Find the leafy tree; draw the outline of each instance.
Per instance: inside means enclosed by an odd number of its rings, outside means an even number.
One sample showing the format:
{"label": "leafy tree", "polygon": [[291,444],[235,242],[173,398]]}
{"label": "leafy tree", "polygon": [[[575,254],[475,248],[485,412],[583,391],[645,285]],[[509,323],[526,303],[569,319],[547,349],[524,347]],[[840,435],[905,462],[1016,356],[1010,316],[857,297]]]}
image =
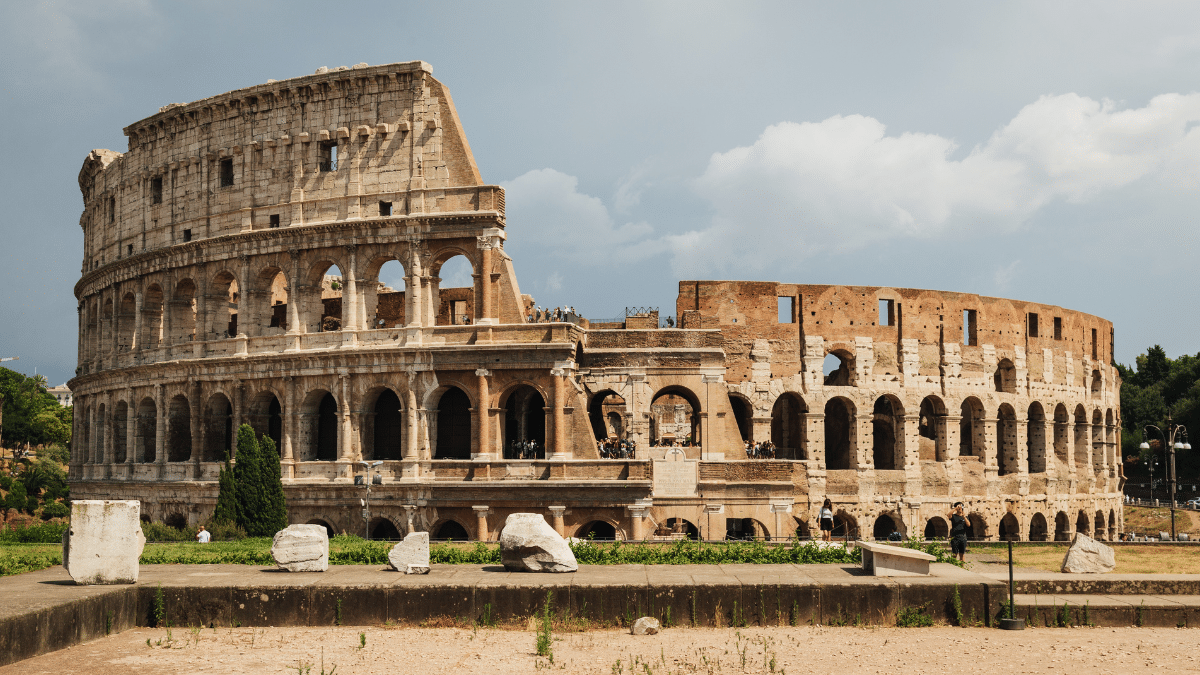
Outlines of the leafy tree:
{"label": "leafy tree", "polygon": [[24,484],[18,481],[12,484],[12,486],[4,500],[4,507],[7,509],[15,509],[18,511],[26,511],[28,508],[27,492]]}
{"label": "leafy tree", "polygon": [[[1194,438],[1190,439],[1194,445],[1200,446],[1200,355],[1183,355],[1175,359],[1169,358],[1162,346],[1154,345],[1136,359],[1136,369],[1117,364],[1121,378],[1122,452],[1126,460],[1126,475],[1146,476],[1148,472],[1148,463],[1152,454],[1164,459],[1161,440],[1156,433],[1144,437],[1144,427],[1150,423],[1164,430],[1169,411],[1174,423],[1184,425]],[[1181,482],[1200,480],[1200,447],[1176,453],[1177,476]],[[1143,452],[1138,447],[1144,439],[1150,442],[1151,450]]]}
{"label": "leafy tree", "polygon": [[224,454],[224,464],[219,473],[219,492],[216,506],[212,518],[212,523],[227,523],[234,524],[238,522],[237,513],[238,497],[234,470],[228,450]]}
{"label": "leafy tree", "polygon": [[[0,398],[3,441],[9,445],[28,443],[33,445],[53,443],[64,443],[70,441],[71,425],[70,409],[60,406],[54,396],[46,392],[46,382],[44,376],[28,377],[6,368],[0,368]],[[48,413],[57,419],[58,423],[51,422],[43,413]]]}
{"label": "leafy tree", "polygon": [[247,424],[239,427],[236,463],[234,467],[234,478],[237,498],[236,509],[237,524],[243,528],[249,536],[270,536],[287,526],[286,505],[283,495],[279,462],[273,441],[268,436],[263,436],[261,445],[255,438],[253,429]]}
{"label": "leafy tree", "polygon": [[259,460],[264,510],[260,517],[261,527],[272,535],[288,526],[287,508],[281,478],[281,465],[278,451],[272,438],[264,434],[261,440]]}

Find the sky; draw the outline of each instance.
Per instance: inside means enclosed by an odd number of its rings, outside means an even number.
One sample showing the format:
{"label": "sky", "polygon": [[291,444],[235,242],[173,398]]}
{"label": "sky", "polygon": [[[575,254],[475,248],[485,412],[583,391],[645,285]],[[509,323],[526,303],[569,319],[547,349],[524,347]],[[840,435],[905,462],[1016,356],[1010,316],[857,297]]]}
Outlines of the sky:
{"label": "sky", "polygon": [[671,315],[680,279],[730,279],[926,288],[1009,297],[1090,312],[1115,322],[1117,362],[1129,364],[1150,345],[1161,344],[1170,356],[1200,352],[1197,225],[1200,197],[1200,3],[735,2],[464,3],[68,1],[8,3],[0,11],[0,116],[14,160],[0,165],[0,357],[21,356],[5,366],[61,384],[76,366],[77,323],[73,291],[82,263],[78,171],[91,148],[127,149],[121,129],[165,106],[335,66],[424,60],[450,90],[484,181],[506,187],[508,243],[522,291],[546,307],[571,305],[589,319],[622,316],[627,306],[654,306]]}

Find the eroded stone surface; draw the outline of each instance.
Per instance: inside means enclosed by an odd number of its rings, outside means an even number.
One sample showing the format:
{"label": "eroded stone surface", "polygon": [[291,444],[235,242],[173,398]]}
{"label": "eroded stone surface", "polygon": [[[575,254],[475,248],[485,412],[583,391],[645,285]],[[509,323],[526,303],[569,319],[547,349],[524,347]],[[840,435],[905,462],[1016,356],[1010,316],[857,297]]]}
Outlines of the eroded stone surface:
{"label": "eroded stone surface", "polygon": [[393,569],[409,574],[425,574],[429,572],[430,561],[429,538],[428,532],[410,532],[406,537],[392,548],[388,555],[389,563]]}
{"label": "eroded stone surface", "polygon": [[637,635],[653,635],[658,633],[660,628],[660,624],[658,620],[652,617],[642,617],[636,620],[632,628],[632,634]]}
{"label": "eroded stone surface", "polygon": [[1115,554],[1112,548],[1082,534],[1077,534],[1075,540],[1065,556],[1061,569],[1062,573],[1106,573],[1115,570]]}
{"label": "eroded stone surface", "polygon": [[328,538],[326,528],[320,525],[298,525],[291,525],[275,534],[271,551],[273,558],[280,568],[295,572],[325,572],[328,567]]}
{"label": "eroded stone surface", "polygon": [[75,583],[81,585],[104,584],[130,584],[138,582],[139,559],[144,547],[145,539],[140,526],[140,502],[133,500],[124,501],[106,500],[75,500],[71,505],[70,524],[63,537],[63,564]]}
{"label": "eroded stone surface", "polygon": [[502,560],[505,568],[510,571],[533,572],[575,572],[578,568],[577,562],[568,544],[546,521],[542,515],[533,513],[515,513],[508,516],[500,540]]}

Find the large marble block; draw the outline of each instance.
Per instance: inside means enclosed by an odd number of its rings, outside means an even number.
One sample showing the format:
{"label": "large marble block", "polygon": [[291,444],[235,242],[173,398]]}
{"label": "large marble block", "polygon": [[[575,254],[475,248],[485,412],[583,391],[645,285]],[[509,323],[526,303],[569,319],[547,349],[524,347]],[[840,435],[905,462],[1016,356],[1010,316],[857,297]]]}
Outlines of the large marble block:
{"label": "large marble block", "polygon": [[577,562],[568,544],[546,521],[542,515],[534,513],[515,513],[508,516],[500,539],[502,562],[505,568],[510,571],[535,572],[575,572],[578,568]]}
{"label": "large marble block", "polygon": [[325,572],[328,567],[328,537],[326,527],[321,525],[297,524],[291,525],[275,534],[271,551],[273,558],[280,568],[293,572]]}
{"label": "large marble block", "polygon": [[130,584],[138,582],[139,560],[146,542],[140,526],[140,502],[135,500],[77,500],[72,502],[69,526],[63,537],[63,565],[77,585],[105,584]]}

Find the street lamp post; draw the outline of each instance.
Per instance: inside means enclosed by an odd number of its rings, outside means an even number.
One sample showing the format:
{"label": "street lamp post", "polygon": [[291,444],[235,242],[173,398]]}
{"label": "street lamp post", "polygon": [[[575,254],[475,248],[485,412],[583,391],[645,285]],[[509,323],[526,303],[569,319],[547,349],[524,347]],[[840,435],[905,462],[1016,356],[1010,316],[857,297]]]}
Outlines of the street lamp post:
{"label": "street lamp post", "polygon": [[[1169,409],[1166,424],[1166,433],[1156,425],[1145,425],[1144,434],[1152,429],[1158,433],[1169,452],[1165,469],[1168,479],[1171,516],[1171,535],[1172,541],[1176,540],[1176,532],[1175,517],[1177,481],[1175,461],[1176,450],[1190,450],[1191,447],[1185,426],[1174,423]],[[1148,441],[1143,441],[1139,447],[1143,450],[1150,448]],[[1152,463],[1151,468],[1151,490],[1153,490],[1153,480]]]}
{"label": "street lamp post", "polygon": [[370,513],[369,506],[371,483],[371,469],[379,466],[384,462],[380,461],[369,462],[365,461],[358,461],[357,464],[361,465],[364,469],[364,479],[363,483],[366,489],[366,498],[360,501],[363,507],[362,514],[364,521],[364,539],[369,540],[369,531]]}

